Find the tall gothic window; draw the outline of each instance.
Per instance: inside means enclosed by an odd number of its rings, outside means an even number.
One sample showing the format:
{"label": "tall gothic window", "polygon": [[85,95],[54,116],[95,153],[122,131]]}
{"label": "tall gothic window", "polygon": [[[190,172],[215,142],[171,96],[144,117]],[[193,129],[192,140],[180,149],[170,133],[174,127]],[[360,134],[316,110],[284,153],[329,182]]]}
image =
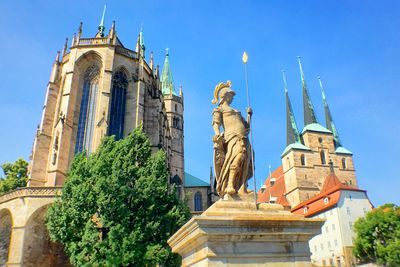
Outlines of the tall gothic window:
{"label": "tall gothic window", "polygon": [[326,164],[325,152],[322,150],[321,149],[320,156],[321,160],[321,164],[324,165]]}
{"label": "tall gothic window", "polygon": [[84,75],[84,79],[82,93],[82,97],[81,101],[79,117],[77,135],[76,142],[75,153],[79,153],[85,150],[89,154],[93,151],[91,151],[95,122],[96,100],[97,99],[98,83],[99,71],[98,67],[93,65],[87,69]]}
{"label": "tall gothic window", "polygon": [[201,191],[200,193],[199,191],[195,193],[194,200],[195,211],[201,211],[203,210],[202,203],[202,196]]}
{"label": "tall gothic window", "polygon": [[126,76],[121,70],[114,75],[112,83],[112,90],[110,110],[110,114],[109,116],[110,120],[108,132],[108,135],[115,135],[116,140],[123,138],[124,124],[125,107],[127,86],[128,86],[128,81]]}

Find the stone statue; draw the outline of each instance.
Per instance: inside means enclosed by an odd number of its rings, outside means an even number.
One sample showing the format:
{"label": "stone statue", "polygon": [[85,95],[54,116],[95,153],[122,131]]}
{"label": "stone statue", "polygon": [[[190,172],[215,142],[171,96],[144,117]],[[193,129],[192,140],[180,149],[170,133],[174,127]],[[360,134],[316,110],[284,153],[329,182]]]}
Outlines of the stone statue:
{"label": "stone statue", "polygon": [[[247,181],[252,175],[252,163],[251,158],[252,149],[248,138],[248,134],[250,130],[250,122],[252,114],[251,108],[247,108],[247,119],[245,120],[241,115],[240,111],[235,109],[230,106],[236,93],[231,88],[231,80],[225,83],[221,82],[215,87],[213,103],[219,105],[213,110],[212,117],[212,125],[216,135],[213,137],[214,149],[214,164],[216,179],[216,189],[219,196],[222,197],[226,194],[231,195],[237,194],[242,195],[250,194],[247,188]],[[221,125],[223,129],[222,134],[220,131]]]}

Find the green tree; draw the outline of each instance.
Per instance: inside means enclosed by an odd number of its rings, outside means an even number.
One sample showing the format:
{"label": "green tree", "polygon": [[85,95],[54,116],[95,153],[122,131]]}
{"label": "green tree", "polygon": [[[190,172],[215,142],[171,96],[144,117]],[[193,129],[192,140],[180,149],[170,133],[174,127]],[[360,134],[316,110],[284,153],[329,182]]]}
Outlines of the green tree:
{"label": "green tree", "polygon": [[362,262],[374,262],[388,266],[400,266],[400,207],[393,204],[385,204],[367,213],[365,217],[358,219],[354,225],[356,235],[354,251],[355,256]]}
{"label": "green tree", "polygon": [[152,155],[149,140],[141,129],[136,129],[127,138],[117,141],[112,137],[106,137],[96,152],[87,157],[83,154],[77,155],[73,162],[64,186],[61,197],[49,207],[46,219],[50,236],[53,241],[57,241],[63,244],[72,264],[76,266],[154,266],[158,263],[168,266],[175,266],[180,263],[178,255],[172,253],[167,243],[167,239],[188,220],[190,213],[186,204],[177,198],[175,189],[168,186],[169,175],[166,164],[166,157],[164,152],[160,151]]}
{"label": "green tree", "polygon": [[5,163],[1,165],[1,167],[6,177],[0,178],[0,194],[3,194],[17,188],[26,186],[28,178],[27,174],[27,170],[28,164],[24,159],[20,158],[15,161],[15,163]]}

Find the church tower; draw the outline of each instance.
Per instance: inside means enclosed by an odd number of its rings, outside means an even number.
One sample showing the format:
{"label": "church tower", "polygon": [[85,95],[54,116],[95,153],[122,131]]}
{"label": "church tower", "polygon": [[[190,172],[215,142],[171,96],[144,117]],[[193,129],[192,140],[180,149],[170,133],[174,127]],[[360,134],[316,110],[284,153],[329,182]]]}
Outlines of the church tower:
{"label": "church tower", "polygon": [[171,183],[175,183],[182,198],[184,195],[184,140],[184,123],[183,116],[184,108],[182,86],[179,90],[179,94],[176,92],[172,73],[169,60],[169,50],[167,47],[161,78],[161,89],[164,99],[165,108],[167,116],[168,124],[170,131],[171,148],[170,153],[170,159]]}
{"label": "church tower", "polygon": [[[114,135],[117,140],[126,137],[135,127],[143,127],[144,132],[149,136],[153,151],[164,149],[167,153],[168,163],[172,173],[183,180],[183,100],[182,95],[178,96],[173,89],[172,76],[170,72],[167,54],[165,68],[167,80],[160,82],[158,66],[154,69],[154,61],[152,53],[149,64],[145,58],[145,48],[143,30],[139,33],[135,50],[127,49],[118,37],[114,21],[107,35],[104,27],[105,8],[97,32],[92,38],[83,38],[83,27],[81,22],[77,33],[73,37],[69,48],[67,40],[61,53],[57,53],[52,69],[49,81],[40,124],[36,134],[32,154],[28,186],[62,186],[68,169],[72,160],[77,153],[84,152],[88,154],[94,152],[101,142],[102,138],[107,135]],[[165,93],[161,89],[161,85],[165,86],[170,82],[171,93]]]}
{"label": "church tower", "polygon": [[329,162],[332,162],[336,174],[341,182],[347,184],[357,186],[354,167],[351,152],[343,147],[329,109],[321,81],[320,82],[323,102],[325,111],[326,127],[319,124],[315,112],[309,93],[302,67],[300,57],[298,60],[300,70],[302,86],[304,121],[304,129],[298,133],[287,89],[286,80],[284,75],[285,97],[286,97],[287,129],[287,142],[286,147],[281,156],[282,162],[282,166],[285,179],[285,196],[292,207],[314,196],[320,192],[325,178],[330,172]]}

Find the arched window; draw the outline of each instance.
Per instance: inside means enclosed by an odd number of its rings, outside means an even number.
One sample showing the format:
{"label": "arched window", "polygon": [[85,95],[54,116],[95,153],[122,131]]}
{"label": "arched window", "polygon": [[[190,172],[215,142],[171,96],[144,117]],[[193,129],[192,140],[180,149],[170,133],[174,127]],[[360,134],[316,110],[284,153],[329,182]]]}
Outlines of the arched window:
{"label": "arched window", "polygon": [[200,193],[199,191],[195,193],[194,200],[195,211],[201,211],[203,210],[202,203],[202,196],[201,191]]}
{"label": "arched window", "polygon": [[306,165],[305,160],[305,155],[303,154],[302,153],[300,157],[301,161],[301,165],[304,166]]}
{"label": "arched window", "polygon": [[345,169],[346,169],[346,159],[344,158],[342,158],[342,168]]}
{"label": "arched window", "polygon": [[320,152],[321,164],[324,165],[326,164],[325,153],[323,150]]}
{"label": "arched window", "polygon": [[79,153],[85,150],[89,155],[92,151],[91,150],[95,122],[96,100],[97,99],[98,83],[99,70],[97,66],[93,65],[87,69],[84,75],[84,79],[82,93],[78,125],[76,142],[75,153]]}
{"label": "arched window", "polygon": [[119,71],[115,73],[112,82],[112,91],[110,107],[108,135],[115,135],[116,140],[123,138],[124,124],[125,110],[126,94],[128,83],[127,78],[123,71]]}

